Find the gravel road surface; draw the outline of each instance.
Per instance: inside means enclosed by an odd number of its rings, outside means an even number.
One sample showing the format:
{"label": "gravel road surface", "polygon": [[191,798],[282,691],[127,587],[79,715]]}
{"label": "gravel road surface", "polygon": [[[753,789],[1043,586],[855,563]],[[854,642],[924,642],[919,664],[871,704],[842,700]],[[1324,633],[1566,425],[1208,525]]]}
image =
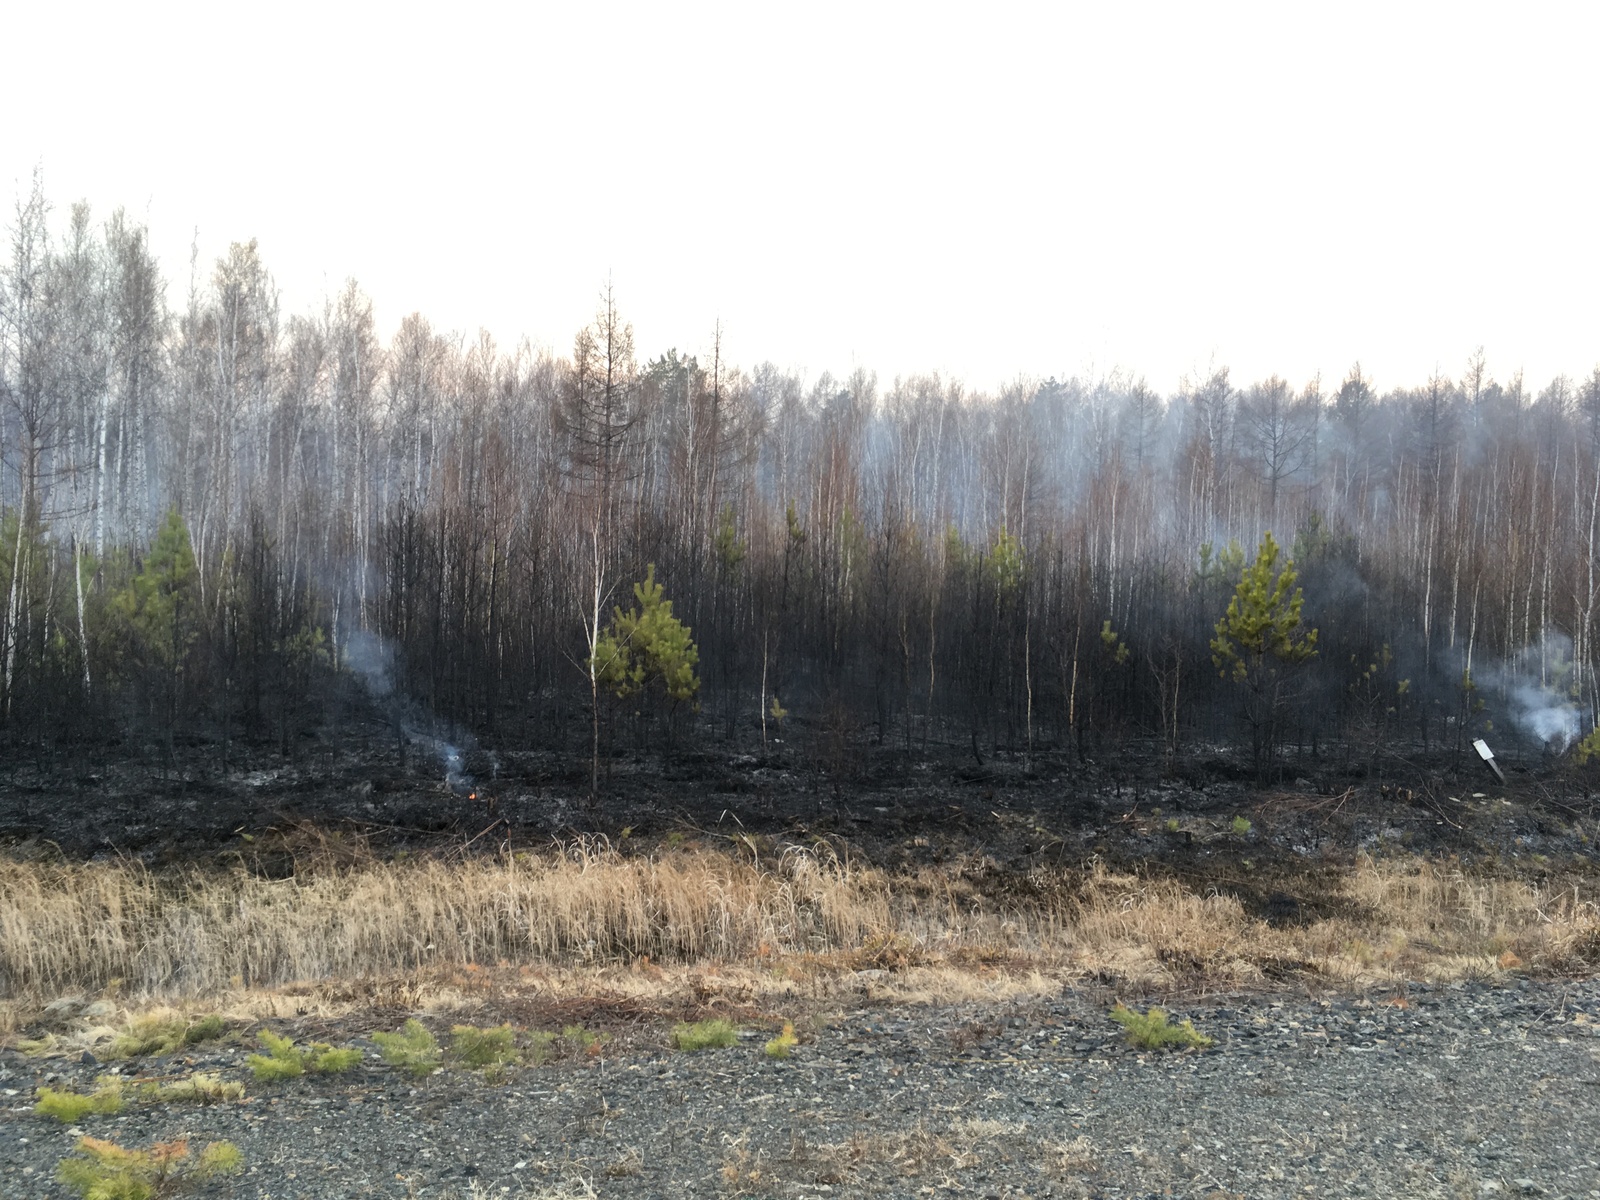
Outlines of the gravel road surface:
{"label": "gravel road surface", "polygon": [[[882,1196],[1239,1197],[1600,1197],[1600,982],[1519,982],[1497,985],[1462,984],[1363,997],[1217,996],[1174,1007],[1218,1041],[1210,1051],[1142,1052],[1128,1048],[1106,1015],[1112,998],[1093,989],[1013,1005],[861,1008],[822,1021],[786,1062],[765,1057],[766,1030],[748,1030],[738,1046],[689,1054],[668,1050],[665,1026],[620,1037],[606,1058],[571,1057],[514,1071],[500,1084],[457,1070],[414,1081],[382,1065],[375,1054],[348,1076],[257,1085],[244,1069],[242,1046],[122,1067],[128,1075],[173,1077],[198,1069],[247,1082],[245,1102],[209,1106],[135,1105],[116,1116],[86,1117],[78,1131],[136,1146],[186,1133],[198,1144],[227,1137],[243,1150],[244,1174],[204,1186],[199,1195],[323,1199],[369,1196],[832,1197]],[[0,1055],[0,1197],[68,1198],[53,1174],[76,1132],[31,1110],[38,1085],[87,1087],[104,1066],[34,1059]]]}

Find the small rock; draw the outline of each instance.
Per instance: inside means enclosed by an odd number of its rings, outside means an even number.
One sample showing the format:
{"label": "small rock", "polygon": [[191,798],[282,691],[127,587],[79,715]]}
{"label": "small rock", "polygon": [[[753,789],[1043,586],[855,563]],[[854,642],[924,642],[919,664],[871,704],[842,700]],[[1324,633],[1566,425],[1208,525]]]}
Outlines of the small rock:
{"label": "small rock", "polygon": [[80,1063],[85,1066],[96,1066],[98,1061],[93,1053],[89,1050],[85,1048],[80,1057]]}

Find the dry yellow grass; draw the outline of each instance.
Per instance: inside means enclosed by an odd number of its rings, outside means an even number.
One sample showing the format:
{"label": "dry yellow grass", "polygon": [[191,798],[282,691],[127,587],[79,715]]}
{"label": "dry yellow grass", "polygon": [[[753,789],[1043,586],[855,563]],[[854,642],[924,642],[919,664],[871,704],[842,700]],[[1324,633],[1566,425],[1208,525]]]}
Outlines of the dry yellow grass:
{"label": "dry yellow grass", "polygon": [[339,1010],[375,1002],[420,1008],[472,1003],[489,977],[552,996],[592,993],[770,1004],[866,991],[881,999],[911,1001],[1046,993],[1087,974],[1112,975],[1131,989],[1167,990],[1198,980],[1244,985],[1293,971],[1310,971],[1336,985],[1380,986],[1403,979],[1487,975],[1512,967],[1581,971],[1600,965],[1600,914],[1593,895],[1475,876],[1425,860],[1357,861],[1341,885],[1352,916],[1273,928],[1231,897],[1097,867],[1036,878],[1030,901],[997,903],[973,881],[983,873],[971,862],[899,876],[849,862],[823,849],[764,860],[697,848],[633,857],[587,841],[538,854],[469,860],[360,861],[310,870],[293,880],[266,880],[244,871],[151,871],[135,863],[51,864],[0,859],[0,1024],[58,995],[116,993],[128,1004],[206,1001],[239,1016]]}
{"label": "dry yellow grass", "polygon": [[[1417,859],[1375,861],[1363,856],[1344,879],[1340,891],[1362,917],[1327,918],[1277,929],[1247,913],[1237,898],[1217,893],[1201,896],[1171,880],[1151,881],[1103,871],[1092,872],[1071,908],[1064,932],[1085,969],[1110,970],[1154,989],[1175,986],[1186,972],[1200,972],[1239,985],[1295,970],[1312,971],[1331,982],[1366,988],[1413,978],[1439,980],[1490,974],[1515,964],[1577,973],[1600,967],[1600,904],[1571,887],[1552,889],[1520,881],[1472,876],[1453,866]],[[1502,959],[1511,949],[1519,963]]]}
{"label": "dry yellow grass", "polygon": [[857,946],[892,925],[888,881],[877,872],[856,870],[838,859],[794,852],[769,868],[712,852],[672,853],[653,858],[625,857],[588,842],[547,855],[525,854],[493,860],[366,862],[341,870],[316,870],[289,880],[266,880],[242,870],[153,872],[136,863],[46,864],[0,860],[0,995],[46,995],[101,987],[119,978],[125,991],[156,995],[204,994],[233,986],[382,973],[448,963],[540,962],[608,962],[647,956],[665,962],[753,958],[766,946],[793,951]]}

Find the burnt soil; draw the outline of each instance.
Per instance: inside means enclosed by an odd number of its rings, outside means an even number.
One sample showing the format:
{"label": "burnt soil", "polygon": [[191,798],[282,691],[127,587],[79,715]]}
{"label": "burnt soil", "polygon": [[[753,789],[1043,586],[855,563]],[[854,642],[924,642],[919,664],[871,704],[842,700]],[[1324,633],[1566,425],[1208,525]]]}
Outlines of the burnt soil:
{"label": "burnt soil", "polygon": [[604,768],[599,803],[590,803],[589,762],[571,754],[541,751],[466,751],[461,776],[447,783],[439,757],[415,746],[401,762],[392,739],[354,739],[293,759],[232,747],[226,768],[215,748],[194,747],[179,770],[118,758],[0,765],[0,846],[21,857],[134,858],[153,866],[241,861],[268,875],[287,875],[306,854],[492,853],[599,835],[624,852],[645,852],[678,839],[757,838],[776,844],[825,842],[881,867],[908,870],[965,857],[982,859],[987,886],[1001,894],[1030,888],[1038,866],[1079,867],[1093,860],[1236,895],[1248,911],[1278,923],[1335,914],[1332,885],[1355,854],[1416,854],[1491,874],[1548,882],[1592,877],[1600,828],[1600,802],[1570,765],[1558,760],[1513,761],[1503,786],[1472,755],[1417,754],[1392,762],[1381,779],[1337,759],[1302,758],[1278,782],[1262,785],[1245,765],[1220,752],[1195,752],[1169,763],[1136,741],[1097,761],[1059,752],[976,762],[966,753],[851,746],[847,754],[780,745],[755,753],[731,749],[616,757]]}

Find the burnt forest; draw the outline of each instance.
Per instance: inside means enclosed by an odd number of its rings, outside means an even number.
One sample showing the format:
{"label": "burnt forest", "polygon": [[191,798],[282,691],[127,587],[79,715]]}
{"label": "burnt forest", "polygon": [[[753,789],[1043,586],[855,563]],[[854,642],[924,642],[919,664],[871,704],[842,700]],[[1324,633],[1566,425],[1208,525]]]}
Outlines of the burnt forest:
{"label": "burnt forest", "polygon": [[100,221],[82,204],[55,226],[39,189],[18,206],[4,276],[0,401],[4,519],[0,535],[0,734],[9,761],[68,775],[133,763],[152,778],[201,779],[247,763],[309,764],[355,741],[463,781],[494,773],[490,758],[532,751],[589,769],[594,801],[615,763],[787,752],[846,782],[878,759],[943,758],[967,767],[1208,763],[1267,782],[1302,775],[1350,781],[1458,768],[1483,736],[1509,768],[1545,773],[1583,749],[1597,710],[1596,532],[1600,498],[1600,368],[1587,380],[1496,378],[1481,352],[1449,376],[1377,384],[1355,363],[1342,380],[1237,380],[1220,364],[1163,393],[1135,374],[1018,381],[987,393],[938,377],[812,376],[735,362],[715,329],[702,356],[636,346],[620,294],[608,288],[564,355],[441,331],[413,313],[385,338],[354,280],[315,313],[284,314],[257,244],[238,243],[179,293],[123,212]]}

